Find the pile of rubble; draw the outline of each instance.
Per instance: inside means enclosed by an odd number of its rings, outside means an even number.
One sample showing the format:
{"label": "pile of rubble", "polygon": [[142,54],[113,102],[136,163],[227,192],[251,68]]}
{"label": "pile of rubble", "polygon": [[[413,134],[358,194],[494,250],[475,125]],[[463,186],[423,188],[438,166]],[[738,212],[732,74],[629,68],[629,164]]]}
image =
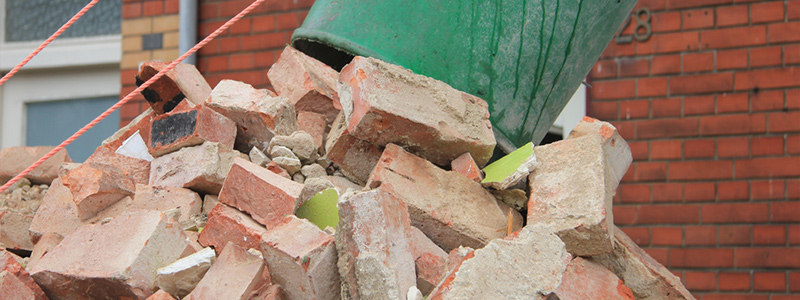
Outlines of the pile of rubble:
{"label": "pile of rubble", "polygon": [[[32,173],[28,180],[9,193],[0,214],[0,243],[9,250],[0,252],[0,294],[10,299],[424,299],[694,299],[674,275],[643,252],[613,224],[611,201],[620,180],[632,161],[629,147],[612,125],[585,117],[568,139],[544,146],[528,145],[487,166],[496,147],[486,102],[437,81],[376,59],[356,57],[340,73],[288,46],[267,74],[277,93],[226,79],[212,89],[193,66],[182,64],[142,92],[152,107],[103,143],[83,164],[72,163],[65,151]],[[9,148],[0,153],[0,179],[6,180],[49,149]],[[136,79],[141,84],[167,65],[159,62],[143,63]]]}

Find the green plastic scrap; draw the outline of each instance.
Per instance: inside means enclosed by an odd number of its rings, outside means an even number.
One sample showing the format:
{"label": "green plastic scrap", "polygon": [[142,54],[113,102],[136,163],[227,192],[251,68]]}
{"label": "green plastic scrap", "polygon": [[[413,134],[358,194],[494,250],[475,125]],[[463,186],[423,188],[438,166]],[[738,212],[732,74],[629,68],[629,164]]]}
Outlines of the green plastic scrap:
{"label": "green plastic scrap", "polygon": [[335,229],[339,221],[338,208],[337,209],[338,195],[336,189],[327,189],[318,193],[308,200],[297,210],[296,215],[297,217],[306,219],[308,220],[323,230],[328,226]]}
{"label": "green plastic scrap", "polygon": [[519,148],[511,153],[488,165],[483,170],[486,176],[481,183],[501,182],[513,174],[533,153],[533,146],[531,142]]}

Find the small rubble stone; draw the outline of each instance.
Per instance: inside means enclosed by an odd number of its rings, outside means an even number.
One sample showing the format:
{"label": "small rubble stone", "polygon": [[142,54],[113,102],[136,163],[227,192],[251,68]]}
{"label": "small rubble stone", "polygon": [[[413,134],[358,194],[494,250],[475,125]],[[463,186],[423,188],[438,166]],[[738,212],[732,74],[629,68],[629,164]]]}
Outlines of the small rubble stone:
{"label": "small rubble stone", "polygon": [[[481,248],[492,239],[505,237],[507,230],[509,207],[498,201],[479,184],[455,172],[442,170],[430,162],[405,151],[397,145],[388,144],[367,185],[371,188],[377,188],[393,195],[408,204],[413,225],[421,230],[432,240],[447,252],[461,245],[476,248]],[[513,231],[522,227],[522,218],[517,211],[513,211]]]}
{"label": "small rubble stone", "polygon": [[[184,98],[197,105],[202,105],[209,96],[211,89],[207,82],[194,65],[182,63],[179,63],[162,77],[143,90],[142,94],[156,114],[161,114],[169,112],[179,104]],[[169,63],[154,61],[149,61],[142,64],[136,77],[136,84],[139,86],[154,76],[169,65]]]}
{"label": "small rubble stone", "polygon": [[[16,176],[39,159],[56,147],[47,146],[27,147],[17,146],[19,147],[8,147],[0,150],[0,183],[4,183]],[[68,155],[66,150],[62,149],[39,166],[31,171],[25,177],[29,179],[33,184],[49,184],[58,176],[58,172],[61,164],[65,162],[72,162]]]}
{"label": "small rubble stone", "polygon": [[304,184],[305,180],[305,176],[299,172],[296,173],[292,175],[292,180],[298,183],[303,184]]}
{"label": "small rubble stone", "polygon": [[489,118],[488,105],[484,100],[457,90],[440,81],[422,75],[418,75],[407,69],[372,58],[357,57],[340,72],[339,94],[342,110],[346,116],[348,133],[358,138],[379,146],[384,146],[391,143],[408,147],[410,151],[440,166],[449,165],[451,161],[465,152],[469,152],[480,167],[485,165],[491,157],[496,143]]}
{"label": "small rubble stone", "polygon": [[160,289],[179,299],[181,299],[191,292],[206,273],[213,263],[216,258],[216,254],[214,249],[208,247],[182,258],[168,265],[157,270],[156,282]]}
{"label": "small rubble stone", "polygon": [[249,157],[250,161],[262,167],[265,167],[271,160],[269,157],[256,147],[252,147],[249,153]]}
{"label": "small rubble stone", "polygon": [[505,190],[490,190],[491,193],[497,200],[502,202],[518,211],[521,211],[527,209],[528,197],[524,191],[520,189],[507,189]]}
{"label": "small rubble stone", "polygon": [[326,143],[326,156],[342,170],[343,174],[356,183],[362,185],[366,183],[370,173],[377,163],[382,153],[382,149],[372,144],[357,138],[349,134],[346,127],[347,123],[343,112],[335,120],[333,124]]}
{"label": "small rubble stone", "polygon": [[516,235],[506,239],[495,239],[483,248],[476,250],[466,257],[461,263],[433,292],[427,299],[551,299],[547,296],[557,289],[561,283],[563,274],[572,257],[566,250],[563,242],[548,228],[542,224],[528,225]]}
{"label": "small rubble stone", "polygon": [[250,85],[239,81],[229,80],[222,80],[212,91],[210,96],[206,101],[206,105],[219,113],[236,122],[237,128],[235,147],[243,152],[254,147],[264,149],[269,145],[269,141],[276,135],[287,135],[297,130],[297,124],[295,108],[286,98],[272,96],[262,90],[256,90]]}
{"label": "small rubble stone", "polygon": [[612,200],[617,183],[613,177],[609,175],[609,169],[599,134],[581,136],[534,148],[540,163],[537,169],[530,174],[528,182],[530,189],[530,199],[528,203],[528,224],[541,223],[548,225],[560,236],[567,246],[569,252],[577,256],[592,256],[611,253],[613,249],[613,223]]}
{"label": "small rubble stone", "polygon": [[326,116],[328,122],[332,121],[340,108],[335,108],[338,104],[337,81],[339,74],[335,70],[323,63],[314,59],[288,45],[281,54],[278,60],[268,71],[267,76],[279,95],[288,98],[298,112],[307,111],[318,113]]}
{"label": "small rubble stone", "polygon": [[148,297],[146,300],[176,300],[175,298],[165,291],[163,290],[158,290],[158,291]]}
{"label": "small rubble stone", "polygon": [[612,253],[593,257],[589,259],[603,266],[616,274],[633,293],[636,299],[647,300],[665,299],[670,300],[695,300],[694,296],[685,288],[678,277],[636,245],[622,230],[614,226],[614,249]]}
{"label": "small rubble stone", "polygon": [[414,259],[407,234],[411,227],[407,208],[404,202],[389,193],[378,189],[355,194],[348,198],[344,197],[339,203],[340,220],[336,232],[336,245],[339,257],[338,266],[342,284],[342,296],[346,299],[400,299],[416,282]]}
{"label": "small rubble stone", "polygon": [[270,154],[273,158],[282,157],[297,159],[299,160],[299,159],[288,147],[277,145],[270,147]]}
{"label": "small rubble stone", "polygon": [[321,165],[317,164],[311,164],[309,165],[304,166],[301,168],[301,172],[305,177],[306,179],[313,178],[321,178],[327,176],[327,172],[325,170]]}
{"label": "small rubble stone", "polygon": [[142,211],[119,216],[105,223],[85,225],[68,235],[31,270],[32,277],[51,298],[61,299],[110,298],[118,299],[124,297],[139,299],[148,297],[155,289],[156,270],[178,259],[186,247],[186,239],[179,227],[162,213],[154,211]]}
{"label": "small rubble stone", "polygon": [[219,202],[209,214],[206,225],[199,234],[198,241],[201,245],[214,247],[219,254],[228,243],[232,243],[244,248],[258,248],[263,234],[267,232],[266,228],[254,220],[248,215],[234,208]]}
{"label": "small rubble stone", "polygon": [[623,283],[616,275],[600,265],[579,257],[575,257],[568,265],[563,275],[561,285],[553,292],[557,297],[562,300],[606,299],[613,300],[635,300],[633,292],[627,287]]}
{"label": "small rubble stone", "polygon": [[297,159],[286,157],[275,157],[272,161],[285,170],[290,174],[294,175],[301,169],[302,165],[301,161]]}
{"label": "small rubble stone", "polygon": [[206,142],[198,146],[184,148],[172,153],[153,159],[149,184],[155,186],[170,186],[187,188],[201,193],[218,194],[235,158],[241,155],[239,152],[221,144],[213,142]]}
{"label": "small rubble stone", "polygon": [[95,215],[100,211],[113,204],[126,196],[130,196],[134,194],[135,184],[133,180],[120,170],[108,165],[84,164],[67,172],[63,179],[63,184],[70,189],[78,209],[77,214],[83,220],[89,219]]}
{"label": "small rubble stone", "polygon": [[465,152],[465,153],[459,156],[451,162],[451,170],[461,174],[472,180],[480,183],[483,179],[483,175],[480,168],[474,160],[469,152]]}
{"label": "small rubble stone", "polygon": [[337,260],[337,255],[333,236],[321,230],[307,220],[289,216],[285,221],[262,236],[261,249],[263,256],[270,271],[271,277],[274,283],[280,285],[286,293],[286,299],[339,299],[340,291],[339,273],[336,266]]}
{"label": "small rubble stone", "polygon": [[29,260],[26,266],[27,269],[30,270],[37,264],[42,257],[50,251],[63,240],[63,236],[56,233],[46,233],[40,237],[34,246]]}
{"label": "small rubble stone", "polygon": [[[30,275],[19,261],[19,257],[5,250],[0,250],[0,272],[4,273],[8,276],[16,278],[24,288],[16,288],[12,290],[22,291],[26,290],[30,292],[30,296],[21,299],[47,300],[48,298],[38,284],[36,284]],[[8,290],[0,288],[0,294],[5,298],[10,297],[14,294],[7,294]],[[4,284],[0,283],[1,287]]]}
{"label": "small rubble stone", "polygon": [[271,161],[271,162],[267,164],[266,169],[282,177],[287,179],[292,180],[292,175],[289,174],[288,171],[273,161]]}
{"label": "small rubble stone", "polygon": [[219,143],[228,148],[233,148],[237,127],[235,122],[207,107],[199,105],[189,110],[168,113],[155,117],[152,122],[150,139],[147,144],[150,154],[156,158],[165,154],[190,146],[199,145],[206,141]]}
{"label": "small rubble stone", "polygon": [[299,200],[301,201],[298,207],[318,193],[328,189],[333,189],[334,185],[328,179],[320,177],[316,177],[314,178],[310,178],[305,180],[301,193]]}
{"label": "small rubble stone", "polygon": [[0,211],[0,247],[11,249],[27,250],[29,251],[33,249],[34,245],[29,234],[30,225],[33,219],[33,216],[10,211]]}
{"label": "small rubble stone", "polygon": [[[303,131],[296,131],[287,136],[275,136],[270,143],[270,147],[281,146],[285,147],[291,150],[291,152],[295,154],[298,159],[305,162],[314,162],[318,157],[318,147],[317,147],[313,137],[309,134]],[[273,155],[273,158],[278,158],[276,157],[281,155]]]}
{"label": "small rubble stone", "polygon": [[268,276],[264,277],[265,269],[265,265],[260,254],[254,254],[232,243],[228,243],[224,249],[205,275],[189,295],[183,299],[188,300],[221,299],[248,299],[249,295],[265,286],[270,284],[270,280]]}
{"label": "small rubble stone", "polygon": [[325,115],[307,111],[299,111],[297,116],[298,130],[306,132],[312,136],[318,149],[323,150],[325,134],[328,129],[328,123]]}
{"label": "small rubble stone", "polygon": [[406,299],[409,300],[424,300],[424,298],[423,294],[420,290],[415,287],[410,287],[407,293]]}
{"label": "small rubble stone", "polygon": [[303,185],[284,178],[241,158],[236,158],[219,196],[220,202],[237,208],[248,213],[257,221],[270,229],[279,224],[287,214],[293,214],[298,206],[297,202],[300,196]]}

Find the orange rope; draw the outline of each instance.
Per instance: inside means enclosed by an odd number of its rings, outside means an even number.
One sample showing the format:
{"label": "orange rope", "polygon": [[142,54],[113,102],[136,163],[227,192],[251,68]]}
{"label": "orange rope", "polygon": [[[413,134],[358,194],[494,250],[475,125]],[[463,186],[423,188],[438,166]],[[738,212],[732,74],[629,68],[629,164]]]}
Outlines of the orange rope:
{"label": "orange rope", "polygon": [[154,82],[163,76],[183,60],[197,51],[254,9],[265,0],[255,0],[254,2],[201,41],[177,59],[173,61],[165,68],[131,92],[110,108],[56,147],[22,172],[0,187],[0,194],[17,181],[26,175],[73,141],[131,99]]}
{"label": "orange rope", "polygon": [[0,79],[0,86],[1,86],[16,73],[35,56],[40,52],[50,43],[63,33],[69,27],[80,18],[91,8],[100,0],[93,0],[88,4],[63,25],[36,49],[26,57],[26,58]]}

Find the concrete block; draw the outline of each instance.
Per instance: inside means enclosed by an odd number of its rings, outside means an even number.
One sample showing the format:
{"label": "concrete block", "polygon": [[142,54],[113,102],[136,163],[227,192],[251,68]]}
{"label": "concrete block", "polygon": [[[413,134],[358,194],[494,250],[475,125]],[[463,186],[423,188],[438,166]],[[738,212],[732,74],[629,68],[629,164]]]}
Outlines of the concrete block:
{"label": "concrete block", "polygon": [[223,300],[228,299],[248,299],[252,293],[270,284],[269,277],[264,275],[265,271],[265,264],[259,253],[253,253],[238,246],[232,243],[228,243],[222,252],[199,283],[184,300],[192,300],[215,299]]}
{"label": "concrete block", "polygon": [[131,196],[134,194],[135,184],[132,178],[127,176],[122,170],[109,165],[88,164],[84,163],[78,167],[67,172],[63,179],[63,184],[70,189],[77,207],[77,216],[83,220],[86,220],[94,216],[100,211],[113,204],[126,196]]}
{"label": "concrete block", "polygon": [[529,224],[542,223],[553,229],[564,241],[569,252],[577,256],[592,256],[610,253],[613,249],[613,225],[612,202],[615,184],[611,184],[606,161],[599,136],[595,135],[581,136],[534,148],[539,162],[538,168],[531,173],[528,180],[530,191],[527,220]]}
{"label": "concrete block", "polygon": [[184,147],[199,145],[206,141],[219,143],[228,148],[233,148],[236,135],[236,123],[223,115],[207,107],[198,105],[194,108],[184,111],[177,111],[157,116],[153,119],[150,134],[150,139],[147,144],[150,154],[154,157],[158,157],[168,153],[176,151]]}
{"label": "concrete block", "polygon": [[308,111],[318,113],[326,116],[328,123],[333,120],[341,107],[337,108],[338,102],[337,86],[338,72],[323,63],[316,60],[291,47],[287,46],[281,54],[278,60],[271,67],[267,74],[271,84],[275,87],[278,94],[289,99],[297,111]]}
{"label": "concrete block", "polygon": [[417,288],[425,295],[429,294],[442,278],[445,274],[445,266],[448,254],[427,237],[424,233],[417,228],[412,226],[408,232],[408,236],[415,262],[415,266],[417,279],[416,284]]}
{"label": "concrete block", "polygon": [[235,148],[245,153],[254,146],[260,149],[266,149],[274,135],[288,135],[297,129],[296,113],[293,105],[285,97],[274,97],[262,90],[255,89],[250,85],[239,81],[229,80],[223,80],[212,90],[210,98],[206,101],[206,105],[219,113],[236,122],[237,128]]}
{"label": "concrete block", "polygon": [[178,259],[186,246],[186,239],[179,227],[160,212],[152,211],[143,211],[128,214],[124,214],[104,223],[85,225],[68,235],[37,264],[31,271],[32,277],[50,297],[58,299],[113,298],[117,299],[125,297],[137,299],[145,298],[155,291],[156,270]]}
{"label": "concrete block", "polygon": [[465,153],[459,156],[451,162],[451,170],[461,174],[472,180],[480,183],[483,179],[483,175],[480,168],[477,164],[472,157],[469,152],[465,152]]}
{"label": "concrete block", "polygon": [[34,246],[26,268],[29,270],[33,268],[38,263],[41,258],[51,250],[63,240],[63,236],[56,233],[46,233],[40,237]]}
{"label": "concrete block", "polygon": [[[156,114],[162,114],[170,111],[174,108],[185,98],[197,105],[202,105],[209,96],[211,89],[207,82],[194,65],[180,63],[158,80],[141,92]],[[169,65],[169,63],[154,61],[149,61],[144,63],[140,66],[139,71],[135,78],[137,86],[141,85]]]}
{"label": "concrete block", "polygon": [[243,248],[249,249],[252,248],[258,249],[262,235],[268,231],[264,226],[258,223],[249,216],[235,208],[219,203],[209,213],[206,225],[199,234],[198,241],[201,245],[214,247],[219,254],[227,244],[231,242]]}
{"label": "concrete block", "polygon": [[137,183],[134,197],[118,201],[102,211],[98,214],[105,218],[118,216],[125,212],[139,210],[154,210],[164,212],[171,210],[176,209],[178,213],[177,221],[181,224],[185,224],[191,222],[191,217],[201,213],[202,201],[198,194],[188,189],[177,187],[160,187],[138,184]]}
{"label": "concrete block", "polygon": [[325,115],[307,111],[298,111],[297,116],[298,130],[306,132],[312,136],[316,145],[319,150],[324,150],[324,142],[325,136],[328,130],[328,123]]}
{"label": "concrete block", "polygon": [[[447,252],[462,245],[474,248],[481,248],[492,239],[502,238],[506,235],[509,207],[498,201],[479,184],[458,173],[443,170],[423,159],[407,152],[393,144],[388,144],[366,186],[373,188],[377,188],[393,195],[408,204],[412,224],[424,232],[429,238]],[[517,211],[513,211],[513,230],[521,228],[522,218]]]}
{"label": "concrete block", "polygon": [[599,136],[606,162],[607,180],[615,191],[621,179],[624,175],[632,162],[632,156],[629,145],[619,134],[616,128],[608,122],[604,122],[590,117],[584,117],[572,131],[568,138],[570,139],[590,135]]}
{"label": "concrete block", "polygon": [[175,298],[165,291],[163,290],[158,290],[158,291],[148,297],[146,300],[176,300],[176,298]]}
{"label": "concrete block", "polygon": [[87,158],[84,164],[91,164],[105,166],[109,166],[120,171],[124,175],[132,179],[135,184],[145,184],[149,183],[150,169],[151,164],[150,161],[135,158],[121,154],[115,152],[115,149],[109,145],[100,145],[91,156]]}
{"label": "concrete block", "polygon": [[[19,291],[26,295],[31,295],[22,299],[48,300],[48,298],[44,292],[20,263],[17,256],[5,250],[0,250],[0,271],[9,277],[13,277],[17,280],[11,279],[7,280],[18,282],[24,288],[18,287],[16,283],[10,285],[16,287],[6,290],[4,286],[0,292],[4,299],[15,294],[13,293],[6,293],[10,291]],[[0,287],[6,284],[4,283],[0,283]],[[5,279],[0,279],[1,282]]]}
{"label": "concrete block", "polygon": [[30,225],[33,219],[33,216],[7,210],[0,211],[0,247],[9,249],[32,250],[34,246],[29,233]]}
{"label": "concrete block", "polygon": [[236,158],[219,195],[219,201],[248,213],[257,221],[270,229],[278,225],[283,219],[285,215],[294,213],[298,206],[297,202],[302,191],[303,185],[284,178],[266,169],[260,167],[244,159]]}
{"label": "concrete block", "polygon": [[614,249],[613,253],[592,257],[590,260],[603,266],[616,274],[633,293],[637,300],[654,300],[658,299],[677,300],[694,300],[695,298],[684,286],[679,278],[640,248],[619,228],[614,227]]}
{"label": "concrete block", "polygon": [[340,291],[339,274],[337,268],[337,255],[333,236],[323,231],[307,220],[289,216],[284,222],[262,235],[261,250],[269,270],[273,283],[281,286],[285,292],[285,299],[339,299]]}
{"label": "concrete block", "polygon": [[33,291],[28,287],[23,284],[21,280],[15,276],[6,271],[0,271],[0,293],[3,297],[3,299],[10,300],[29,300],[36,299]]}
{"label": "concrete block", "polygon": [[[50,151],[56,147],[49,146],[27,147],[18,146],[0,149],[0,183],[4,183],[16,176]],[[50,184],[58,175],[58,171],[62,163],[67,162],[72,162],[65,149],[58,152],[41,165],[31,171],[26,177],[34,184]]]}
{"label": "concrete block", "polygon": [[339,257],[338,265],[342,283],[342,294],[344,299],[400,299],[416,282],[414,259],[408,237],[408,233],[411,229],[408,209],[403,201],[391,194],[378,189],[355,194],[347,198],[343,196],[339,203],[340,220],[336,232],[336,245]]}
{"label": "concrete block", "polygon": [[424,76],[415,74],[409,70],[373,58],[355,57],[351,63],[344,67],[340,75],[339,93],[342,110],[346,114],[348,132],[358,138],[382,147],[390,143],[408,147],[409,151],[441,166],[449,165],[451,161],[465,152],[469,152],[480,167],[485,165],[491,157],[496,144],[489,119],[488,105],[484,100],[457,90],[440,81]]}
{"label": "concrete block", "polygon": [[157,284],[160,289],[177,298],[181,299],[190,293],[200,281],[209,269],[216,258],[216,254],[214,249],[208,247],[182,258],[168,265],[157,270],[156,280]]}
{"label": "concrete block", "polygon": [[60,178],[56,178],[52,183],[30,225],[29,230],[32,240],[35,244],[42,235],[49,233],[55,233],[61,236],[65,236],[84,224],[78,216],[78,209],[71,192],[69,188],[63,185]]}
{"label": "concrete block", "polygon": [[368,178],[370,173],[377,163],[382,153],[382,149],[372,144],[354,137],[347,132],[346,125],[346,120],[344,114],[340,114],[334,121],[326,143],[326,156],[339,167],[346,176],[357,184],[364,185]]}
{"label": "concrete block", "polygon": [[561,285],[556,289],[554,293],[559,299],[564,300],[601,299],[616,300],[635,300],[634,296],[631,290],[613,273],[602,266],[587,260],[580,257],[576,257],[568,265],[563,275]]}
{"label": "concrete block", "polygon": [[172,153],[154,159],[151,166],[150,185],[157,186],[170,186],[187,188],[201,193],[218,194],[233,163],[234,158],[240,155],[238,152],[216,142],[206,142],[201,145],[192,147],[187,147]]}
{"label": "concrete block", "polygon": [[547,296],[557,289],[561,283],[563,274],[572,257],[566,250],[563,242],[548,228],[541,224],[525,226],[517,235],[506,239],[498,239],[466,256],[459,266],[447,276],[428,298],[432,300],[440,299],[552,299]]}

